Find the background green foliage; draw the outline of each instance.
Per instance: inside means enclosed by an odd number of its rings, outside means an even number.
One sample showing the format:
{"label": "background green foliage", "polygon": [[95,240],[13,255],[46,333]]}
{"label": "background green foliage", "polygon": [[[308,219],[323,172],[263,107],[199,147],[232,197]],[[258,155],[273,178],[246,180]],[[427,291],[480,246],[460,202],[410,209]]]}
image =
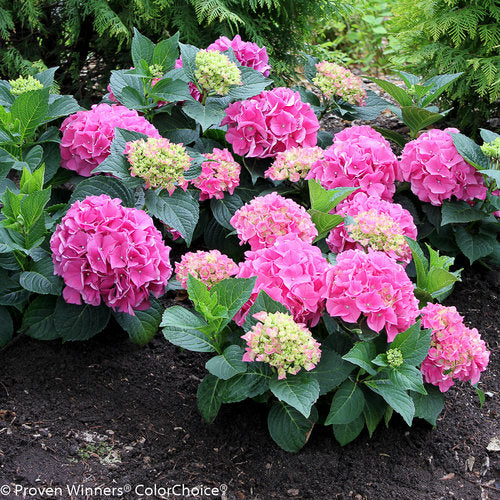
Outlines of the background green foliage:
{"label": "background green foliage", "polygon": [[[155,42],[179,30],[181,41],[204,48],[222,34],[232,38],[238,32],[243,38],[267,46],[274,72],[281,74],[292,73],[297,55],[310,37],[316,22],[321,18],[334,16],[346,10],[348,3],[337,0],[234,0],[134,0],[128,3],[117,0],[0,0],[0,73],[5,78],[16,78],[18,74],[37,73],[46,66],[61,66],[59,77],[64,91],[85,99],[101,94],[109,78],[109,70],[130,65],[129,54],[133,25]],[[92,89],[86,85],[89,80],[93,82]],[[35,61],[38,68],[31,69]]]}
{"label": "background green foliage", "polygon": [[475,118],[482,118],[495,109],[494,103],[499,99],[500,91],[500,2],[495,0],[398,0],[393,2],[394,17],[390,24],[391,30],[397,37],[401,45],[401,52],[394,61],[420,75],[431,76],[441,73],[465,73],[447,90],[447,95],[455,104],[455,113],[460,126],[470,128],[474,125]]}

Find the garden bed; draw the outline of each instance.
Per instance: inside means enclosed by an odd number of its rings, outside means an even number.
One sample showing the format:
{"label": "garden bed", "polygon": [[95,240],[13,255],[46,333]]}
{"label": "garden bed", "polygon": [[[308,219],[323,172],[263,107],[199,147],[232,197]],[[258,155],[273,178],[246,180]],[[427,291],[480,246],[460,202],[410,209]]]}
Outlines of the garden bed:
{"label": "garden bed", "polygon": [[[131,344],[124,333],[112,326],[87,343],[40,342],[21,336],[4,351],[0,375],[0,485],[62,488],[66,499],[66,485],[121,487],[131,485],[132,491],[116,498],[138,498],[145,487],[165,487],[181,484],[191,488],[201,484],[211,488],[227,485],[223,498],[234,499],[304,498],[317,499],[346,498],[367,499],[403,498],[420,499],[456,498],[471,499],[498,498],[498,451],[493,451],[498,431],[499,404],[499,275],[474,268],[469,270],[446,303],[457,307],[468,323],[478,328],[492,353],[489,368],[481,378],[480,386],[487,396],[482,409],[474,389],[468,384],[458,384],[450,390],[436,429],[419,419],[410,430],[398,415],[389,429],[379,427],[370,441],[366,431],[354,442],[342,448],[337,443],[330,428],[315,427],[308,443],[300,453],[292,454],[281,450],[268,436],[265,405],[247,402],[224,406],[213,425],[206,425],[197,409],[196,390],[205,373],[206,355],[184,352],[164,340],[159,333],[144,349]],[[51,498],[48,494],[34,494],[31,498]],[[111,498],[97,494],[89,498]]]}

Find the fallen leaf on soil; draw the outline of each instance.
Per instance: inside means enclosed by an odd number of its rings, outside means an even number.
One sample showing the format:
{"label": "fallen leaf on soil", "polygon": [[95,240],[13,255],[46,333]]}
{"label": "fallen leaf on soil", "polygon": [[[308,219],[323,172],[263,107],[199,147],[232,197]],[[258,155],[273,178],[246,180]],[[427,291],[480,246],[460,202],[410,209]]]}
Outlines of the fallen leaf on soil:
{"label": "fallen leaf on soil", "polygon": [[474,466],[475,461],[475,457],[474,456],[470,456],[466,461],[466,470],[472,471]]}
{"label": "fallen leaf on soil", "polygon": [[492,438],[486,448],[489,451],[500,451],[500,439],[497,437],[493,437],[495,438]]}
{"label": "fallen leaf on soil", "polygon": [[298,496],[299,494],[299,490],[297,489],[288,489],[287,492],[288,496],[293,497]]}
{"label": "fallen leaf on soil", "polygon": [[14,412],[10,410],[0,410],[0,420],[6,420],[12,418],[16,416],[15,412]]}
{"label": "fallen leaf on soil", "polygon": [[440,478],[440,480],[449,480],[454,479],[455,475],[454,473],[449,473]]}

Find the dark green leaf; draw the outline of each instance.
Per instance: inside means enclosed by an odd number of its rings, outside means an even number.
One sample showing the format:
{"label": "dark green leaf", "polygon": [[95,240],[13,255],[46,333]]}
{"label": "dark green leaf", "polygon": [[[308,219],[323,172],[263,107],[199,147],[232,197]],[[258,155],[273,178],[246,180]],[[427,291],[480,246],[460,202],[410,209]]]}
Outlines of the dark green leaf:
{"label": "dark green leaf", "polygon": [[226,115],[224,110],[226,105],[217,98],[207,98],[205,105],[202,104],[194,100],[187,100],[182,110],[190,117],[200,124],[201,127],[204,131],[213,125],[219,125]]}
{"label": "dark green leaf", "polygon": [[167,39],[161,41],[154,47],[153,56],[151,63],[153,65],[158,65],[162,66],[164,72],[165,72],[173,68],[176,60],[179,56],[178,42],[179,42],[179,32]]}
{"label": "dark green leaf", "polygon": [[428,394],[411,393],[415,407],[415,416],[424,419],[433,425],[436,425],[438,417],[444,407],[444,394],[436,387],[426,383],[425,388]]}
{"label": "dark green leaf", "polygon": [[122,204],[127,207],[134,207],[135,203],[135,198],[134,193],[119,180],[112,177],[98,176],[94,176],[80,182],[75,189],[69,201],[70,205],[77,200],[82,200],[89,196],[105,194],[109,195],[112,198],[117,198],[122,200]]}
{"label": "dark green leaf", "polygon": [[471,139],[460,133],[447,132],[452,136],[454,145],[462,157],[469,163],[479,170],[485,169],[489,169],[489,159],[482,151],[480,147]]}
{"label": "dark green leaf", "polygon": [[444,201],[442,207],[442,217],[441,226],[452,223],[465,223],[484,219],[488,216],[484,212],[477,208],[472,207],[467,203],[463,201],[448,202]]}
{"label": "dark green leaf", "polygon": [[432,85],[429,94],[429,95],[422,103],[422,107],[428,106],[431,102],[438,98],[449,86],[456,79],[464,73],[462,72],[458,73],[438,75],[431,78],[422,83],[426,86]]}
{"label": "dark green leaf", "polygon": [[376,356],[376,350],[375,345],[371,342],[356,342],[349,352],[341,358],[352,363],[366,370],[370,374],[374,375],[376,372],[371,362]]}
{"label": "dark green leaf", "polygon": [[157,191],[149,189],[145,194],[145,203],[148,212],[165,224],[178,231],[182,236],[189,247],[195,228],[199,218],[199,203],[191,196],[189,192],[185,192],[181,189],[177,189],[169,196],[168,191]]}
{"label": "dark green leaf", "polygon": [[423,384],[422,374],[418,368],[407,364],[403,364],[397,368],[393,368],[389,370],[389,380],[393,383],[395,387],[404,390],[411,390],[422,394],[426,394]]}
{"label": "dark green leaf", "polygon": [[56,296],[39,296],[32,302],[24,312],[21,330],[27,329],[26,334],[31,337],[40,340],[53,340],[60,337],[57,331],[54,319],[57,300]]}
{"label": "dark green leaf", "polygon": [[500,134],[498,134],[492,131],[486,129],[480,128],[480,133],[481,137],[485,143],[490,143],[494,141],[498,138],[500,137]]}
{"label": "dark green leaf", "polygon": [[199,49],[193,46],[188,44],[179,43],[182,61],[182,67],[184,71],[190,82],[195,82],[196,80],[195,73],[196,69],[196,65],[195,61],[196,55]]}
{"label": "dark green leaf", "polygon": [[302,413],[306,418],[310,416],[312,406],[317,400],[319,396],[319,382],[307,372],[301,371],[296,375],[292,375],[288,374],[287,378],[280,379],[272,378],[269,385],[269,390],[281,401],[283,401]]}
{"label": "dark green leaf", "polygon": [[55,95],[50,97],[48,110],[46,119],[44,121],[46,122],[75,113],[81,109],[74,97],[70,95]]}
{"label": "dark green leaf", "polygon": [[29,291],[43,295],[60,295],[63,284],[60,277],[54,275],[54,268],[51,256],[34,263],[31,270],[22,272],[20,276],[20,282],[21,286]]}
{"label": "dark green leaf", "polygon": [[481,170],[481,174],[482,174],[494,180],[497,184],[497,186],[500,186],[500,170],[488,169],[484,169],[486,170]]}
{"label": "dark green leaf", "polygon": [[133,62],[135,67],[140,67],[141,60],[145,60],[148,65],[152,63],[155,45],[148,38],[144,36],[134,27],[134,33],[132,41],[131,53]]}
{"label": "dark green leaf", "polygon": [[477,260],[487,256],[493,252],[497,243],[495,235],[482,233],[472,234],[467,231],[466,228],[459,226],[455,230],[456,243],[461,251],[469,260],[471,264]]}
{"label": "dark green leaf", "polygon": [[111,90],[118,102],[122,102],[122,90],[127,86],[135,89],[139,94],[143,94],[143,83],[141,79],[131,74],[130,75],[130,70],[115,70],[111,72],[110,82],[110,86]]}
{"label": "dark green leaf", "polygon": [[333,425],[334,436],[341,446],[344,446],[355,439],[360,434],[363,429],[365,422],[363,415],[361,414],[349,423],[345,424],[337,424]]}
{"label": "dark green leaf", "polygon": [[247,398],[255,397],[265,393],[268,389],[271,378],[273,373],[269,365],[265,363],[252,362],[248,364],[246,372],[234,376],[228,380],[226,380],[222,386],[221,393],[222,402],[227,403],[233,403],[241,401]]}
{"label": "dark green leaf", "polygon": [[204,377],[204,378],[198,387],[197,396],[198,407],[203,417],[207,423],[212,423],[215,419],[219,411],[221,405],[220,390],[222,382],[221,380],[213,375],[209,374]]}
{"label": "dark green leaf", "polygon": [[113,312],[113,315],[120,326],[129,334],[130,340],[134,343],[141,345],[145,345],[153,338],[159,327],[162,317],[163,308],[160,302],[151,296],[151,307],[143,311],[135,311],[135,316],[121,312]]}
{"label": "dark green leaf", "polygon": [[174,80],[165,77],[154,85],[151,91],[151,96],[160,100],[171,102],[176,102],[188,100],[192,100],[189,89],[188,84],[180,79]]}
{"label": "dark green leaf", "polygon": [[242,348],[236,345],[231,345],[226,348],[223,353],[210,359],[205,365],[206,369],[213,375],[223,380],[227,380],[234,376],[245,372],[247,368],[247,363],[242,361],[243,353],[244,353]]}
{"label": "dark green leaf", "polygon": [[130,86],[126,86],[121,89],[120,102],[122,104],[130,109],[144,110],[152,107],[146,103],[145,98],[142,92]]}
{"label": "dark green leaf", "polygon": [[14,331],[12,319],[9,312],[7,308],[3,306],[0,306],[0,348],[4,347],[12,339]]}
{"label": "dark green leaf", "polygon": [[221,199],[212,198],[210,201],[210,206],[214,216],[220,225],[232,231],[234,229],[230,222],[231,219],[236,211],[244,204],[240,197],[236,194],[230,195],[226,195]]}
{"label": "dark green leaf", "polygon": [[255,301],[250,308],[245,318],[244,327],[246,331],[250,330],[252,326],[256,325],[259,321],[253,317],[254,314],[261,311],[265,311],[268,313],[282,312],[283,313],[289,313],[288,309],[284,305],[279,302],[272,299],[265,291],[261,290],[258,295]]}
{"label": "dark green leaf", "polygon": [[415,265],[417,276],[417,284],[421,289],[425,290],[427,286],[427,274],[429,266],[429,263],[422,250],[419,244],[414,240],[410,238],[405,236],[406,241],[410,247],[412,253],[413,261]]}
{"label": "dark green leaf", "polygon": [[235,100],[243,100],[258,95],[268,86],[272,83],[272,80],[265,78],[260,72],[244,66],[240,66],[239,68],[241,72],[243,85],[239,86],[232,86],[229,91],[228,97]]}
{"label": "dark green leaf", "polygon": [[444,116],[443,114],[430,111],[426,109],[416,107],[409,105],[411,106],[406,106],[401,109],[403,121],[410,129],[414,134],[419,131],[432,124],[442,119]]}
{"label": "dark green leaf", "polygon": [[54,82],[54,77],[55,73],[59,67],[60,66],[56,66],[48,69],[42,72],[35,74],[34,76],[39,82],[43,84],[44,88],[48,88],[51,87]]}
{"label": "dark green leaf", "polygon": [[373,127],[376,131],[380,133],[383,137],[391,141],[392,141],[402,147],[404,147],[408,141],[407,137],[393,130],[383,128],[379,127]]}
{"label": "dark green leaf", "polygon": [[103,305],[97,307],[86,304],[80,306],[66,303],[62,297],[59,297],[56,304],[54,318],[57,334],[65,341],[87,340],[102,331],[106,326],[109,320],[110,314],[110,309]]}
{"label": "dark green leaf", "polygon": [[365,400],[363,392],[359,386],[350,380],[346,380],[335,393],[331,405],[329,413],[325,421],[325,425],[338,424],[348,424],[362,414]]}
{"label": "dark green leaf", "polygon": [[395,388],[388,380],[374,380],[366,382],[367,386],[382,397],[396,412],[400,414],[410,427],[415,413],[415,407],[412,399],[406,391]]}
{"label": "dark green leaf", "polygon": [[354,370],[355,366],[351,363],[344,361],[337,352],[327,349],[322,346],[322,351],[320,361],[314,369],[310,372],[318,381],[320,385],[320,395],[326,394],[343,382],[350,374]]}
{"label": "dark green leaf", "polygon": [[402,106],[412,106],[412,100],[405,90],[390,82],[376,78],[369,78],[371,80],[388,93]]}
{"label": "dark green leaf", "polygon": [[[40,164],[42,160],[43,154],[43,149],[41,145],[36,145],[32,147],[24,157],[24,161],[28,164],[29,170],[33,172]],[[42,179],[43,181],[43,174]]]}
{"label": "dark green leaf", "polygon": [[365,405],[363,409],[363,413],[367,427],[370,437],[372,437],[373,433],[384,415],[387,405],[383,399],[372,391],[366,390],[363,391],[365,398]]}
{"label": "dark green leaf", "polygon": [[49,97],[49,93],[48,89],[42,89],[23,93],[17,97],[12,106],[11,111],[11,115],[14,120],[18,119],[20,124],[19,133],[20,131],[20,140],[23,141],[34,133],[37,127],[42,124],[47,114],[49,107],[48,103]]}
{"label": "dark green leaf", "polygon": [[297,452],[306,444],[315,422],[317,418],[317,412],[314,407],[309,418],[305,417],[294,408],[283,402],[277,402],[272,406],[268,416],[268,426],[269,432],[273,440],[284,450],[290,452]]}

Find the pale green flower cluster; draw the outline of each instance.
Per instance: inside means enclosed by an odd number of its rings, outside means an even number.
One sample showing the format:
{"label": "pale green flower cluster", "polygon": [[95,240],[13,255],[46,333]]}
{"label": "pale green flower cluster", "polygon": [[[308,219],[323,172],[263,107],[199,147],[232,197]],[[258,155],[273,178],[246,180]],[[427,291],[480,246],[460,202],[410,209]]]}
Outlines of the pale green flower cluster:
{"label": "pale green flower cluster", "polygon": [[152,76],[157,77],[162,77],[164,73],[163,68],[161,65],[155,64],[150,66],[149,65],[149,70]]}
{"label": "pale green flower cluster", "polygon": [[303,368],[309,371],[319,362],[321,355],[320,345],[312,336],[310,331],[301,323],[296,323],[291,315],[279,312],[271,313],[262,311],[253,315],[259,322],[248,332],[241,337],[248,342],[243,360],[248,362],[255,361],[265,362],[276,368],[278,373],[278,379],[286,378],[287,373],[296,374]]}
{"label": "pale green flower cluster", "polygon": [[495,140],[489,143],[484,143],[481,147],[481,149],[485,155],[495,161],[500,161],[500,137],[497,137]]}
{"label": "pale green flower cluster", "polygon": [[11,86],[10,93],[14,95],[19,95],[26,92],[35,90],[39,90],[43,88],[43,84],[32,76],[30,75],[26,78],[21,76],[15,80],[10,80],[9,82]]}
{"label": "pale green flower cluster", "polygon": [[196,55],[195,61],[196,65],[195,77],[203,93],[208,93],[213,92],[218,95],[228,95],[231,86],[238,85],[242,85],[241,72],[235,63],[231,62],[227,55],[215,50],[200,50]]}
{"label": "pale green flower cluster", "polygon": [[191,159],[182,144],[171,143],[167,138],[156,138],[148,137],[148,140],[141,139],[127,143],[125,153],[131,166],[131,175],[140,177],[146,181],[146,188],[162,188],[167,190],[171,195],[178,185],[185,191],[187,189],[188,183],[183,174],[190,168]]}
{"label": "pale green flower cluster", "polygon": [[402,353],[399,348],[395,348],[393,349],[389,349],[386,353],[387,358],[387,362],[391,367],[396,368],[397,368],[403,364],[403,357]]}

